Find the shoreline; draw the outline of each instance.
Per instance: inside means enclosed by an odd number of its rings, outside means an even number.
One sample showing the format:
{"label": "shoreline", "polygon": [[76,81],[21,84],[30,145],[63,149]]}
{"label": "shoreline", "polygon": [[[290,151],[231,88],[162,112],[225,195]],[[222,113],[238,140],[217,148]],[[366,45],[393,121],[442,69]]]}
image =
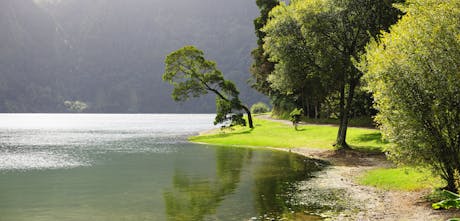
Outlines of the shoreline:
{"label": "shoreline", "polygon": [[[445,220],[460,215],[459,211],[433,210],[430,203],[423,198],[432,190],[427,189],[416,191],[385,190],[370,186],[359,185],[355,179],[367,171],[378,168],[386,168],[394,166],[382,153],[366,153],[353,150],[339,151],[317,148],[299,148],[258,147],[239,145],[235,145],[232,147],[239,147],[260,148],[273,150],[290,152],[311,158],[328,161],[332,164],[318,173],[317,176],[300,185],[299,196],[304,192],[311,191],[312,185],[316,187],[342,193],[346,198],[341,210],[325,212],[318,214],[326,220],[360,220],[364,221],[377,220],[391,221],[398,220],[416,220],[420,221]],[[288,120],[273,119],[264,115],[264,119],[291,124]],[[210,134],[220,129],[212,129],[201,132],[199,135],[205,135]],[[202,144],[210,144],[201,142],[192,142]]]}
{"label": "shoreline", "polygon": [[[451,211],[435,210],[431,209],[431,204],[425,201],[423,197],[428,194],[430,190],[411,191],[383,190],[370,186],[366,186],[358,184],[355,179],[367,171],[372,169],[390,167],[393,165],[381,154],[371,154],[355,152],[355,151],[337,153],[333,150],[311,151],[305,148],[294,148],[291,152],[311,158],[325,160],[331,163],[331,166],[327,167],[311,180],[305,181],[309,186],[313,185],[321,188],[342,191],[347,198],[348,204],[346,209],[336,212],[331,212],[319,214],[327,220],[383,220],[387,221],[402,220],[415,220],[422,221],[445,220],[455,215]],[[274,148],[281,150],[281,148]]]}

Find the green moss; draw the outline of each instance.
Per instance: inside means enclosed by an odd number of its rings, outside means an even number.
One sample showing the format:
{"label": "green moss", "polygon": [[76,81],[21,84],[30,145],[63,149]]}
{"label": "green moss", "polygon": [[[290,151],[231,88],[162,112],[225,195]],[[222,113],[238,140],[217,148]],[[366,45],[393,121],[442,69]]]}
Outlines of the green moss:
{"label": "green moss", "polygon": [[358,182],[363,185],[368,185],[383,189],[390,190],[397,190],[414,191],[422,189],[434,188],[439,187],[444,185],[443,181],[438,177],[433,176],[429,170],[425,169],[418,169],[410,167],[404,167],[400,168],[383,168],[371,170],[365,173],[365,174],[358,178]]}
{"label": "green moss", "polygon": [[[288,148],[296,147],[315,148],[333,149],[333,145],[335,141],[338,129],[338,126],[322,125],[303,125],[299,126],[297,131],[290,125],[278,122],[256,118],[254,120],[255,129],[250,129],[243,127],[236,127],[232,129],[218,130],[213,134],[197,136],[189,138],[190,141],[222,145],[237,146],[275,147]],[[364,150],[380,150],[387,144],[381,140],[381,136],[378,130],[361,128],[349,128],[347,142],[354,148]]]}

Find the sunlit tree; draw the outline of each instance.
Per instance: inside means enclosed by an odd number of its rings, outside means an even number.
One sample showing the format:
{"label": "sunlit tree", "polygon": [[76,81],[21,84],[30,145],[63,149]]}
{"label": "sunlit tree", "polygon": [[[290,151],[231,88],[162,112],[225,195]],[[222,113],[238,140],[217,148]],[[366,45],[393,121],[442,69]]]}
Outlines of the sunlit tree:
{"label": "sunlit tree", "polygon": [[339,93],[339,113],[340,125],[335,146],[340,149],[347,148],[346,135],[355,92],[359,84],[362,72],[355,68],[353,61],[359,59],[360,55],[364,52],[364,48],[371,38],[379,35],[382,30],[386,30],[396,22],[401,12],[391,6],[394,1],[388,0],[379,1],[371,0],[294,0],[288,5],[282,3],[271,11],[269,20],[263,30],[266,34],[264,48],[271,61],[276,63],[275,68],[269,78],[273,85],[288,94],[293,93],[313,101],[321,101],[327,93]]}
{"label": "sunlit tree", "polygon": [[360,68],[366,73],[365,78],[369,90],[373,93],[379,114],[376,119],[384,135],[391,141],[392,145],[389,150],[392,157],[400,162],[423,164],[433,167],[448,183],[448,188],[454,191],[454,170],[460,170],[460,0],[409,0],[402,9],[407,13],[404,17],[377,41],[372,42],[368,47]]}

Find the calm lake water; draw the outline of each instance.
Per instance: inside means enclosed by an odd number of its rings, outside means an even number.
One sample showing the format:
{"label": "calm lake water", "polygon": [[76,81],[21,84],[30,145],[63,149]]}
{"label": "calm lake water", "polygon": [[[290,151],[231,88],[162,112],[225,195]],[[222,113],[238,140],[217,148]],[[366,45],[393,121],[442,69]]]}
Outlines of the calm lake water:
{"label": "calm lake water", "polygon": [[252,220],[279,219],[283,217],[301,220],[318,220],[315,216],[308,215],[308,208],[295,201],[296,183],[309,179],[321,167],[319,163],[297,155],[283,152],[257,149],[220,147],[187,143],[186,138],[212,126],[213,115],[101,115],[83,114],[79,115],[65,114],[0,114],[0,221],[32,220],[36,221],[79,220],[136,221],[149,220]]}

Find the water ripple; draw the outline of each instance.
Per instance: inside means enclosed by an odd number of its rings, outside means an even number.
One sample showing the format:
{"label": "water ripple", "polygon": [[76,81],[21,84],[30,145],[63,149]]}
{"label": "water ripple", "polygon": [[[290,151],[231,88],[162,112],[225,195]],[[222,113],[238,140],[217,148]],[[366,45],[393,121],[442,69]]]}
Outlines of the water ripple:
{"label": "water ripple", "polygon": [[90,166],[89,162],[82,161],[81,159],[77,159],[67,154],[59,154],[47,152],[24,152],[4,152],[0,154],[0,170],[20,170],[43,169],[71,168],[82,166]]}
{"label": "water ripple", "polygon": [[95,161],[94,156],[110,152],[125,153],[137,153],[142,152],[164,154],[172,153],[177,151],[175,144],[187,143],[186,137],[207,129],[211,128],[213,115],[182,115],[160,114],[128,115],[90,114],[0,114],[0,166],[0,170],[19,170],[42,169],[71,168],[82,166],[90,166],[91,162]]}

